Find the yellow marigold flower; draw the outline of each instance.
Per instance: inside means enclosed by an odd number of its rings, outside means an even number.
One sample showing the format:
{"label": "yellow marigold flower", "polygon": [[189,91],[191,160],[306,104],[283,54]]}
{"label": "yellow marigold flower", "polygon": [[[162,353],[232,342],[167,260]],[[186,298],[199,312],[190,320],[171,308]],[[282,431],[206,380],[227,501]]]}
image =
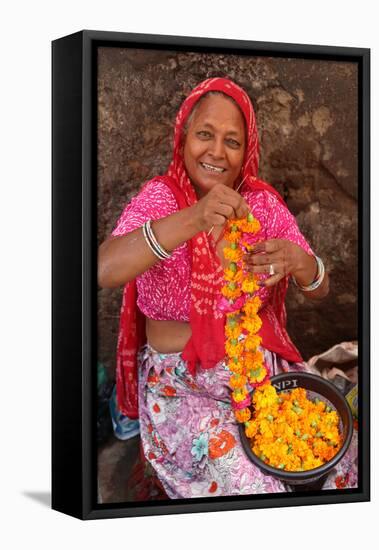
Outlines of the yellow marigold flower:
{"label": "yellow marigold flower", "polygon": [[226,340],[225,346],[226,354],[230,357],[232,358],[236,356],[239,357],[241,354],[243,350],[243,343],[236,341],[234,340],[236,339]]}
{"label": "yellow marigold flower", "polygon": [[252,317],[253,318],[244,316],[242,319],[242,327],[246,329],[250,334],[254,334],[257,333],[260,329],[262,325],[262,321],[261,320],[258,316]]}
{"label": "yellow marigold flower", "polygon": [[233,399],[238,403],[242,401],[247,397],[248,393],[247,389],[245,388],[236,388],[232,393]]}
{"label": "yellow marigold flower", "polygon": [[324,433],[325,440],[326,439],[330,441],[335,440],[339,439],[338,438],[338,431],[337,434],[335,430],[329,430]]}
{"label": "yellow marigold flower", "polygon": [[226,325],[225,328],[225,333],[228,338],[233,339],[238,339],[241,333],[241,329],[239,325],[234,326],[234,327]]}
{"label": "yellow marigold flower", "polygon": [[245,409],[237,410],[235,412],[235,416],[238,422],[242,423],[246,422],[250,419],[251,415],[251,413],[249,409],[247,408],[243,408]]}
{"label": "yellow marigold flower", "polygon": [[254,384],[261,382],[265,377],[266,375],[266,369],[263,367],[259,367],[255,369],[250,369],[247,373],[250,382]]}
{"label": "yellow marigold flower", "polygon": [[250,294],[252,294],[258,290],[259,290],[259,287],[257,283],[255,278],[251,278],[247,279],[244,279],[242,283],[242,288],[243,292]]}
{"label": "yellow marigold flower", "polygon": [[236,326],[239,322],[240,318],[239,315],[234,312],[230,313],[227,313],[226,316],[227,322],[227,326]]}
{"label": "yellow marigold flower", "polygon": [[259,409],[264,407],[268,407],[276,402],[277,398],[277,394],[275,388],[269,383],[265,384],[254,392],[253,402],[256,406]]}
{"label": "yellow marigold flower", "polygon": [[251,334],[246,337],[246,338],[244,342],[246,352],[247,351],[254,351],[260,346],[261,342],[261,337],[256,334]]}
{"label": "yellow marigold flower", "polygon": [[263,419],[260,423],[260,433],[266,437],[270,438],[273,434],[273,428],[272,421],[266,420],[268,419]]}

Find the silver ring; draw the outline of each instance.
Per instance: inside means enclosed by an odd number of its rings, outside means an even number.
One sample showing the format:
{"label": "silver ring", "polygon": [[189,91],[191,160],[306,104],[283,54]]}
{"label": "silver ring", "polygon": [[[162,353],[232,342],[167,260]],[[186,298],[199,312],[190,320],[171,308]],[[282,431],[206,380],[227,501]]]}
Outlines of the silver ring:
{"label": "silver ring", "polygon": [[276,273],[275,272],[273,264],[270,264],[269,269],[269,275],[272,276]]}

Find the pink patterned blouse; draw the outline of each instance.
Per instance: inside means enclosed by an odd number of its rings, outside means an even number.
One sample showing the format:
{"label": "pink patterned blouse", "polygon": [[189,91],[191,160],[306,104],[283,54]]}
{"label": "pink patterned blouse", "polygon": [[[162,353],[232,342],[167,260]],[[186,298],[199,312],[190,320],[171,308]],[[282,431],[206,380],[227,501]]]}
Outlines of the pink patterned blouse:
{"label": "pink patterned blouse", "polygon": [[[141,311],[148,317],[155,320],[164,320],[189,321],[190,301],[190,281],[191,275],[188,245],[185,243],[177,247],[170,258],[159,262],[137,277],[138,298],[137,303]],[[284,205],[280,203],[274,195],[265,191],[249,191],[242,193],[253,214],[261,223],[261,231],[255,235],[256,241],[266,240],[275,238],[288,240],[300,246],[309,254],[313,254],[312,250],[301,233],[294,217]],[[145,185],[139,194],[131,200],[122,213],[111,236],[122,236],[140,227],[148,220],[155,220],[169,216],[178,210],[176,201],[171,191],[163,182],[156,178]],[[263,304],[268,300],[272,289],[262,288],[257,292]]]}

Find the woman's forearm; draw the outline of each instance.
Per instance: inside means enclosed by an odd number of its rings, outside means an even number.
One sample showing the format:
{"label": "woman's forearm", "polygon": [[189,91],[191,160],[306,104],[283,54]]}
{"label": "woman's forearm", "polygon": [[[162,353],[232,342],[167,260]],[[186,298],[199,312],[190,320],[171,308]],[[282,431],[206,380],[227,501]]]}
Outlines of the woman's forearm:
{"label": "woman's forearm", "polygon": [[[122,285],[130,281],[160,261],[150,249],[143,236],[142,227],[126,235],[109,238],[100,245],[98,253],[98,285],[104,288],[114,288]],[[152,227],[158,242],[169,253],[192,237],[201,230],[198,225],[197,218],[194,214],[194,206],[179,211],[167,217],[153,222]]]}

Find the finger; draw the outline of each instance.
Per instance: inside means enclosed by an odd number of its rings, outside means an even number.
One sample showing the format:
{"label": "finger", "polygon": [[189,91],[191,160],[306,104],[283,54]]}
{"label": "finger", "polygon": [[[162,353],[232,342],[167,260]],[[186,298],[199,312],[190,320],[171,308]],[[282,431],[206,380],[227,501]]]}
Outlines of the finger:
{"label": "finger", "polygon": [[245,266],[245,270],[251,273],[263,274],[270,274],[271,268],[273,265],[274,273],[278,273],[282,274],[283,273],[279,266],[275,266],[274,264],[264,264],[266,265],[253,266],[251,265]]}
{"label": "finger", "polygon": [[237,218],[243,218],[247,216],[249,212],[249,208],[246,202],[243,200],[237,208],[236,211]]}
{"label": "finger", "polygon": [[263,273],[268,274],[271,276],[275,274],[286,275],[286,267],[284,263],[280,262],[274,262],[273,260],[268,262],[262,263],[258,265],[255,265],[251,263],[244,263],[244,269],[250,273],[254,273],[263,274]]}
{"label": "finger", "polygon": [[217,226],[222,226],[226,223],[227,219],[227,218],[222,215],[215,213],[214,214],[208,217],[207,220],[208,225],[207,230],[210,230],[212,227]]}
{"label": "finger", "polygon": [[276,252],[282,249],[283,247],[282,243],[280,239],[271,239],[269,240],[260,242],[253,245],[252,249],[252,253],[255,254],[262,253],[260,252],[272,253]]}
{"label": "finger", "polygon": [[229,205],[224,203],[219,202],[215,207],[215,213],[220,214],[226,218],[234,218],[235,216],[235,212],[232,206]]}
{"label": "finger", "polygon": [[269,254],[265,253],[258,254],[253,254],[245,255],[244,259],[245,263],[252,266],[257,265],[267,265],[276,263],[279,264],[283,264],[284,260],[283,255],[280,253]]}
{"label": "finger", "polygon": [[278,283],[284,276],[283,274],[278,273],[271,277],[270,277],[263,281],[261,281],[257,284],[262,287],[271,287]]}
{"label": "finger", "polygon": [[222,202],[226,203],[233,207],[237,218],[241,218],[247,216],[249,211],[249,207],[246,202],[244,198],[238,193],[234,190],[225,186],[224,185]]}

